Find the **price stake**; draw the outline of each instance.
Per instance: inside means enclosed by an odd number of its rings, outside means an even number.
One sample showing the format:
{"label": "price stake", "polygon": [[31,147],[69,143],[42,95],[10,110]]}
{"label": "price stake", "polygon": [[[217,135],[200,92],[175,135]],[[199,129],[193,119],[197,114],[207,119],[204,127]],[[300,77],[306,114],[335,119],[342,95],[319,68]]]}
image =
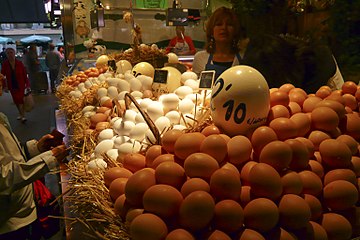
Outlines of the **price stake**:
{"label": "price stake", "polygon": [[108,65],[111,71],[115,72],[117,68],[115,60],[109,60],[108,63]]}
{"label": "price stake", "polygon": [[212,70],[201,71],[200,78],[199,89],[212,89],[214,81],[215,76],[215,72],[216,71]]}

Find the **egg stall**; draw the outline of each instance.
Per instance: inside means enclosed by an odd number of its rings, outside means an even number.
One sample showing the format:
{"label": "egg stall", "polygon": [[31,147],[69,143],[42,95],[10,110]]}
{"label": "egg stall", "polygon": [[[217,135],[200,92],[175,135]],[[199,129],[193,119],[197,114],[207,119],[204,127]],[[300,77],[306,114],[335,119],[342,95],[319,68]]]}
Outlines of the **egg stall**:
{"label": "egg stall", "polygon": [[65,78],[57,91],[62,110],[66,115],[74,158],[68,163],[68,171],[71,176],[64,199],[70,203],[70,211],[78,215],[75,220],[85,225],[87,234],[99,239],[251,239],[350,239],[360,237],[359,189],[360,163],[359,151],[360,129],[359,103],[360,89],[352,82],[345,82],[341,90],[331,91],[329,87],[323,86],[314,94],[309,94],[289,83],[275,89],[269,89],[265,79],[257,70],[247,66],[236,66],[225,71],[214,83],[212,88],[202,89],[197,75],[189,70],[183,73],[172,67],[155,68],[149,62],[140,62],[133,66],[127,59],[116,59],[116,70],[106,65],[111,56],[103,55],[97,59],[96,66]]}

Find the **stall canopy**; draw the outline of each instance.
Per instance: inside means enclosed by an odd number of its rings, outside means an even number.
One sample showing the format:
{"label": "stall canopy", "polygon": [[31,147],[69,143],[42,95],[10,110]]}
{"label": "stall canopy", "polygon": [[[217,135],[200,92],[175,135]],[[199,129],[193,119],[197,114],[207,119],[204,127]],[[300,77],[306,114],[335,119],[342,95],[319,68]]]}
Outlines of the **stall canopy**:
{"label": "stall canopy", "polygon": [[1,37],[0,35],[0,44],[10,44],[14,43],[14,40],[12,38],[6,37]]}
{"label": "stall canopy", "polygon": [[24,45],[36,44],[37,45],[46,45],[48,43],[52,42],[52,39],[50,37],[39,35],[33,35],[20,39],[20,43]]}
{"label": "stall canopy", "polygon": [[49,22],[47,15],[46,17],[44,2],[43,0],[0,0],[0,23],[44,23]]}

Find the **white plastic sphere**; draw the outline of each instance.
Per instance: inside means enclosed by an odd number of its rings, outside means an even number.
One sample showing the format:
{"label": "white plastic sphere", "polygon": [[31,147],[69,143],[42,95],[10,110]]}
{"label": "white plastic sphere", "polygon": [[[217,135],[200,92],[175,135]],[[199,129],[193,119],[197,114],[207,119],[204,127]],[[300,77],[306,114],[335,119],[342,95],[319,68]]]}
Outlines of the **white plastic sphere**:
{"label": "white plastic sphere", "polygon": [[187,72],[183,72],[181,76],[181,83],[184,84],[188,79],[197,80],[198,78],[197,74],[191,71],[185,71]]}
{"label": "white plastic sphere", "polygon": [[168,58],[168,62],[171,63],[178,63],[179,62],[178,57],[175,53],[169,53],[167,54]]}

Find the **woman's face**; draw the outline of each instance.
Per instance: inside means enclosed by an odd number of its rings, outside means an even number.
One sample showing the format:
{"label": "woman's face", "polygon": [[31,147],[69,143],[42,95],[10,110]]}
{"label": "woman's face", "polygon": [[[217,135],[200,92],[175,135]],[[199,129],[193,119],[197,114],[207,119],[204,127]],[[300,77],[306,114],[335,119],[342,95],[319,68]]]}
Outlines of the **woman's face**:
{"label": "woman's face", "polygon": [[222,42],[227,43],[227,42],[231,43],[234,37],[234,32],[235,32],[233,23],[232,22],[230,18],[221,18],[223,19],[219,19],[216,21],[215,22],[213,30],[213,37],[214,35],[215,42]]}
{"label": "woman's face", "polygon": [[15,58],[15,51],[12,49],[7,49],[6,51],[6,55],[9,60],[9,61],[13,61]]}

